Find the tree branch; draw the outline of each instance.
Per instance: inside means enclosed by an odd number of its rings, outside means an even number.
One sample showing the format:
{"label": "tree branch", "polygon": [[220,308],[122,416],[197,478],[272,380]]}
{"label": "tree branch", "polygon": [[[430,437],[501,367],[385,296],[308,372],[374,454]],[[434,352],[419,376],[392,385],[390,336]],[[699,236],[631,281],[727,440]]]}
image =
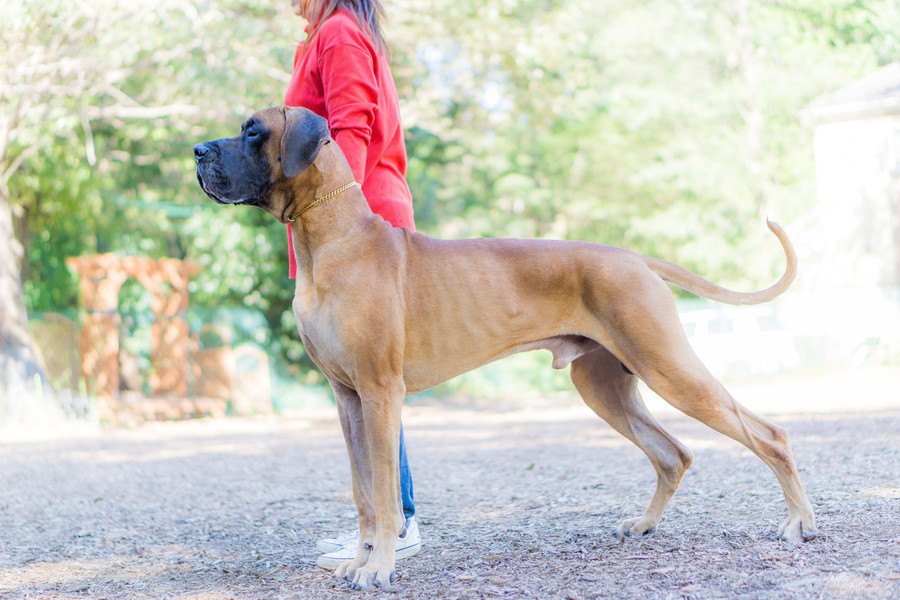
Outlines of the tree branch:
{"label": "tree branch", "polygon": [[11,177],[22,164],[26,160],[36,153],[39,149],[39,145],[31,145],[16,156],[0,177],[0,186],[6,187]]}
{"label": "tree branch", "polygon": [[82,113],[80,120],[85,137],[85,152],[87,161],[92,167],[97,163],[93,132],[90,124],[90,120]]}
{"label": "tree branch", "polygon": [[189,104],[174,104],[168,105],[147,107],[139,106],[123,106],[115,105],[100,107],[89,107],[85,113],[90,120],[121,118],[126,119],[150,119],[173,116],[189,116],[199,114],[199,107]]}

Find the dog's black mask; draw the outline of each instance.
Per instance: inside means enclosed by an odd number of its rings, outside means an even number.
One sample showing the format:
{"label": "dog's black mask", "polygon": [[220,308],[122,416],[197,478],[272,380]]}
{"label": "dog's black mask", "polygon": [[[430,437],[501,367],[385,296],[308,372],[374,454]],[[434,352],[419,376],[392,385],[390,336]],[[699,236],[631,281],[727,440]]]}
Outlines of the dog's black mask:
{"label": "dog's black mask", "polygon": [[[330,141],[329,127],[326,119],[306,109],[285,107],[265,109],[251,116],[242,126],[240,135],[194,145],[198,181],[203,191],[219,204],[249,204],[268,210],[276,179],[292,180],[312,165],[322,146]],[[273,173],[273,163],[280,163],[280,173]],[[277,135],[280,127],[280,140],[269,140],[273,135]]]}
{"label": "dog's black mask", "polygon": [[258,120],[252,117],[241,126],[241,134],[232,138],[226,138],[198,144],[194,148],[197,175],[201,188],[211,199],[220,204],[246,204],[263,207],[267,199],[272,184],[270,163],[263,154],[264,145],[271,132]]}

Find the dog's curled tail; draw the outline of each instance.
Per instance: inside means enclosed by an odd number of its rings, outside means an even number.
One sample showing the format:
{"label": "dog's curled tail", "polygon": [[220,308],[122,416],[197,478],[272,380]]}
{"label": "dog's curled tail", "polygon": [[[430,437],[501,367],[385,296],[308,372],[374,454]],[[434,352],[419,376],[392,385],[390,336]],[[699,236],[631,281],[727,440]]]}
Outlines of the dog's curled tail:
{"label": "dog's curled tail", "polygon": [[754,292],[740,292],[721,287],[710,282],[680,266],[657,258],[643,257],[645,264],[663,279],[694,294],[717,301],[730,304],[751,305],[771,301],[789,288],[797,275],[797,255],[785,231],[781,226],[767,218],[767,225],[779,240],[785,253],[787,263],[785,271],[778,281],[766,289]]}

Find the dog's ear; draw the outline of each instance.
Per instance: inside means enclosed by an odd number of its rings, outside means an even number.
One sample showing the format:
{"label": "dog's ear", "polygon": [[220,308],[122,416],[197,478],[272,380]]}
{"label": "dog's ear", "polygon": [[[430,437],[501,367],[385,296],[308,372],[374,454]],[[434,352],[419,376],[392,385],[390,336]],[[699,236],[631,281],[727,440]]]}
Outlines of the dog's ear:
{"label": "dog's ear", "polygon": [[327,120],[307,109],[284,107],[285,126],[281,141],[281,155],[282,167],[285,177],[289,179],[298,175],[308,168],[314,161],[324,140],[329,139],[330,135]]}

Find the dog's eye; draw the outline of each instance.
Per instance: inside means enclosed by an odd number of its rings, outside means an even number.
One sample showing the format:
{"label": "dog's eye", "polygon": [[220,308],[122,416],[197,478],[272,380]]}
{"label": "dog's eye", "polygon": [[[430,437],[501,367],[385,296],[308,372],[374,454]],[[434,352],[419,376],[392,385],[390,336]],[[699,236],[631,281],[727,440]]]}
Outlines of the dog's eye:
{"label": "dog's eye", "polygon": [[246,137],[251,140],[259,137],[259,132],[255,130],[247,130],[245,133]]}

